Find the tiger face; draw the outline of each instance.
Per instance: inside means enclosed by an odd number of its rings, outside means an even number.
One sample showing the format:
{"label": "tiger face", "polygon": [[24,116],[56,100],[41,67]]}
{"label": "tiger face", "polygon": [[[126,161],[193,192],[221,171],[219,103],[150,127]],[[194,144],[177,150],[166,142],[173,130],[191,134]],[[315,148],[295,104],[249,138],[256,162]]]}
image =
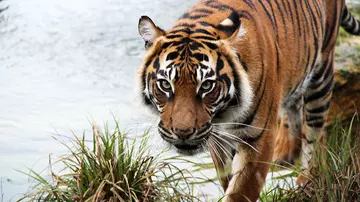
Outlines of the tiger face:
{"label": "tiger face", "polygon": [[[162,138],[173,145],[181,151],[193,153],[202,149],[212,132],[214,121],[220,118],[220,114],[243,113],[250,107],[252,96],[250,84],[244,68],[239,61],[238,55],[232,47],[232,43],[238,38],[240,26],[239,16],[232,14],[220,24],[217,28],[205,27],[201,24],[190,26],[181,24],[166,32],[156,26],[150,18],[143,16],[139,22],[139,32],[145,42],[147,53],[139,72],[141,90],[145,104],[155,109],[160,115],[160,121],[158,125],[158,130]],[[231,111],[227,109],[231,106]]]}

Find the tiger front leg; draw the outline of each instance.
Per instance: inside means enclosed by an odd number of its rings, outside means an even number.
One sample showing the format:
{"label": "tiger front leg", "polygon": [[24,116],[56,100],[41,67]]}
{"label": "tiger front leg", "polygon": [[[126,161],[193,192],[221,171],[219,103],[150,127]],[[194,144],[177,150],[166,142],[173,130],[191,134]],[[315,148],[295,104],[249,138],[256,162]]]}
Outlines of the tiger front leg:
{"label": "tiger front leg", "polygon": [[274,135],[272,130],[266,130],[259,139],[252,143],[254,148],[249,147],[249,146],[239,142],[238,149],[233,158],[231,168],[232,169],[231,173],[228,177],[229,181],[225,190],[225,195],[222,201],[225,202],[230,202],[255,201],[258,199],[269,169],[269,163],[272,158],[274,147]]}

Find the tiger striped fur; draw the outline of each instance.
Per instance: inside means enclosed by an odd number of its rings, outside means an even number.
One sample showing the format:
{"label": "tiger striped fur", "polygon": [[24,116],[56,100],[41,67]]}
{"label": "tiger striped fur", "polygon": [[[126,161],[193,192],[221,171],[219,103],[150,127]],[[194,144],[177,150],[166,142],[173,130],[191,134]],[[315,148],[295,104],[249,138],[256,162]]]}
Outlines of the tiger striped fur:
{"label": "tiger striped fur", "polygon": [[[188,10],[176,23],[172,29],[165,31],[155,25],[149,17],[143,15],[139,22],[139,32],[144,40],[147,52],[139,72],[139,82],[144,103],[159,113],[160,119],[158,130],[162,138],[183,152],[196,153],[206,146],[209,150],[225,192],[223,202],[257,201],[269,167],[269,163],[273,157],[278,114],[285,111],[288,116],[290,138],[302,139],[303,167],[309,168],[308,164],[315,141],[323,135],[323,127],[326,120],[332,92],[333,80],[334,49],[340,25],[344,26],[347,31],[354,34],[359,34],[359,22],[355,20],[348,11],[344,0],[335,1],[330,0],[203,0]],[[303,117],[306,131],[302,130]]]}

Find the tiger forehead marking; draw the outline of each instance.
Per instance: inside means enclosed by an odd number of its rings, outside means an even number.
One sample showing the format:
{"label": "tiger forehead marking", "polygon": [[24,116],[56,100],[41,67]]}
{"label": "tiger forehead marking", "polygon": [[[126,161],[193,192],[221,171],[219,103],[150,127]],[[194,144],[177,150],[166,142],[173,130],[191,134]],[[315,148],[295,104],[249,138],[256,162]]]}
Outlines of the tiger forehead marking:
{"label": "tiger forehead marking", "polygon": [[[178,45],[174,47],[170,47],[164,50],[160,57],[161,58],[160,67],[157,71],[157,73],[173,81],[173,83],[190,82],[188,81],[183,81],[183,79],[188,79],[194,84],[212,76],[216,73],[212,68],[214,66],[214,62],[212,61],[212,57],[210,52],[203,48],[199,48],[200,44],[194,41],[190,41],[187,43]],[[187,75],[187,77],[182,77],[182,75]]]}

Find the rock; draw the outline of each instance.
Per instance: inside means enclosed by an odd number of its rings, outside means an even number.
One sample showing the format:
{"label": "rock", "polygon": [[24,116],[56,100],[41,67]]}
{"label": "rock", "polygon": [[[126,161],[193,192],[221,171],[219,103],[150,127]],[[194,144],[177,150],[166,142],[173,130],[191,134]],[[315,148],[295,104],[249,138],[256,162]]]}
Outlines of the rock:
{"label": "rock", "polygon": [[335,63],[335,84],[333,92],[333,95],[330,107],[330,111],[327,125],[331,125],[336,117],[340,118],[342,120],[351,120],[355,113],[360,113],[360,37],[353,37],[348,39],[343,43],[337,47]]}

